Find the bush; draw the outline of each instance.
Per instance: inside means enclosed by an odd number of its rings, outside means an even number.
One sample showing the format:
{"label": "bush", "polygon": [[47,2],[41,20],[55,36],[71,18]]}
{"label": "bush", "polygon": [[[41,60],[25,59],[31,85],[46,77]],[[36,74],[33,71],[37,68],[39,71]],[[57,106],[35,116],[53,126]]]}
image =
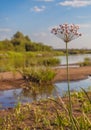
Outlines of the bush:
{"label": "bush", "polygon": [[34,67],[33,69],[33,67],[29,69],[27,68],[28,69],[24,69],[21,71],[22,75],[23,76],[25,80],[37,83],[41,84],[42,83],[46,83],[47,84],[51,83],[51,82],[55,75],[55,73],[52,69],[44,67],[39,68],[41,67]]}
{"label": "bush", "polygon": [[87,57],[88,58],[85,58],[83,62],[79,63],[80,66],[91,66],[91,59]]}
{"label": "bush", "polygon": [[56,58],[48,58],[50,59],[46,59],[44,62],[45,66],[47,64],[48,66],[52,65],[51,66],[59,65],[60,64],[60,60]]}
{"label": "bush", "polygon": [[46,66],[55,66],[60,64],[60,60],[56,58],[52,58],[48,57],[50,58],[43,58],[39,59],[39,64]]}
{"label": "bush", "polygon": [[44,51],[42,55],[41,51],[40,53],[38,52],[19,52],[10,51],[6,52],[0,52],[0,71],[6,71],[11,70],[27,67],[38,66],[36,67],[42,66],[46,66],[46,67],[59,65],[60,62],[59,59],[55,58],[51,56],[47,56],[45,55],[44,57],[45,52]]}

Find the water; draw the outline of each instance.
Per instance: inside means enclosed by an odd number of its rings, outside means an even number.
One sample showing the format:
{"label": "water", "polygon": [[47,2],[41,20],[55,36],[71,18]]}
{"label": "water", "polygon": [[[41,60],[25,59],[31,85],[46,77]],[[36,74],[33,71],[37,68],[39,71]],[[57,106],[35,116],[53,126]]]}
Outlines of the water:
{"label": "water", "polygon": [[37,86],[33,85],[31,89],[21,89],[23,88],[18,89],[14,89],[10,90],[0,91],[0,109],[9,108],[11,108],[17,105],[18,102],[20,102],[24,104],[26,103],[35,101],[45,99],[52,96],[55,97],[56,95],[56,93],[54,85],[42,86]]}
{"label": "water", "polygon": [[[83,55],[80,54],[78,55],[69,55],[69,64],[73,64],[81,62],[85,61],[84,60],[84,58],[90,58],[91,60],[91,54],[81,54]],[[57,56],[59,57],[56,57],[60,59],[60,63],[61,65],[66,64],[66,57],[64,56]]]}
{"label": "water", "polygon": [[[0,109],[12,107],[17,106],[15,105],[19,102],[23,103],[23,104],[27,102],[31,102],[33,101],[45,99],[49,97],[55,97],[59,94],[60,96],[64,96],[64,95],[67,91],[67,82],[60,82],[62,83],[57,83],[52,86],[38,86],[34,87],[36,86],[33,85],[30,90],[20,89],[7,90],[5,91],[0,91]],[[91,87],[91,79],[84,79],[86,80],[72,81],[71,80],[70,84],[71,91],[80,91],[81,89],[81,87],[87,90],[90,85],[90,89]],[[84,58],[91,58],[91,54],[83,54],[85,55],[81,54],[83,55],[70,55],[69,58],[69,64],[77,63],[79,62],[83,62],[84,60]],[[66,57],[64,56],[60,56],[58,57],[60,60],[61,64],[66,64]],[[35,89],[36,88],[36,91]]]}
{"label": "water", "polygon": [[[70,84],[70,90],[73,91],[80,91],[81,89],[82,88],[86,90],[91,89],[91,79],[90,78],[86,79],[77,81],[71,81]],[[64,96],[64,95],[67,91],[67,82],[60,82],[62,83],[57,83],[55,84],[56,86],[57,91],[60,96]]]}
{"label": "water", "polygon": [[[25,104],[25,103],[39,100],[46,99],[50,97],[56,97],[58,95],[62,96],[60,97],[64,96],[64,95],[67,91],[67,82],[60,82],[62,83],[57,83],[52,86],[51,85],[49,86],[36,86],[36,91],[35,89],[35,85],[34,87],[32,86],[33,87],[29,90],[21,89],[22,88],[18,89],[8,90],[4,91],[0,91],[0,109],[11,108],[15,106],[16,106],[17,103],[20,102],[23,104]],[[91,90],[91,80],[89,77],[88,79],[76,81],[71,81],[70,84],[70,90],[73,91],[80,91],[81,89],[81,87],[85,89],[86,91],[88,88],[88,86]]]}

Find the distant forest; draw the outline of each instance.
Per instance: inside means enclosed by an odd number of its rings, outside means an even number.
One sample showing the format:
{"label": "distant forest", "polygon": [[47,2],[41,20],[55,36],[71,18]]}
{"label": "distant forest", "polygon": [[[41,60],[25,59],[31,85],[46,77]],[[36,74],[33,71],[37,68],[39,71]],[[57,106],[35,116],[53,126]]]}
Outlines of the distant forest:
{"label": "distant forest", "polygon": [[48,51],[52,50],[52,47],[48,46],[49,45],[45,45],[42,43],[38,43],[31,41],[32,40],[28,37],[30,36],[24,36],[24,34],[18,31],[18,32],[15,33],[11,39],[11,40],[6,39],[2,41],[0,41],[0,50],[7,51],[11,51],[9,50],[16,51]]}
{"label": "distant forest", "polygon": [[[91,49],[76,49],[72,48],[68,50],[68,53],[71,54],[87,54],[85,53],[90,54],[91,54]],[[65,54],[66,53],[66,49],[53,49],[58,52],[63,52]]]}
{"label": "distant forest", "polygon": [[[42,44],[44,43],[38,42],[39,43],[35,42],[34,42],[29,38],[30,37],[26,35],[26,37],[21,31],[20,33],[19,31],[15,33],[10,40],[6,39],[2,41],[0,41],[0,51],[11,51],[22,52],[26,51],[25,52],[31,51],[35,52],[33,51],[51,51],[62,52],[63,55],[64,53],[65,55],[66,51],[65,49],[54,49],[50,46]],[[91,53],[91,49],[75,49],[71,48],[73,49],[69,49],[69,54],[78,54]]]}

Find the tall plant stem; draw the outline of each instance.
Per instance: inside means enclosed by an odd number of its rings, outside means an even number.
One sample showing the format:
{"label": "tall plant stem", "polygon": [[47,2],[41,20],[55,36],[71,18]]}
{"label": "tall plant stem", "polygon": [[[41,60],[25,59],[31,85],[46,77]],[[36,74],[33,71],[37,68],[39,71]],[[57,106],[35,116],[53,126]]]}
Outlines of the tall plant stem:
{"label": "tall plant stem", "polygon": [[66,41],[66,58],[67,70],[67,80],[68,90],[69,102],[70,111],[72,109],[71,102],[71,97],[70,90],[70,86],[69,82],[70,84],[69,75],[69,70],[68,57],[68,43]]}
{"label": "tall plant stem", "polygon": [[[70,86],[69,82],[70,84],[69,75],[69,70],[68,57],[68,43],[66,41],[66,57],[67,71],[67,79],[68,91],[69,105],[69,114],[71,123],[74,124],[73,119],[72,112],[72,108],[71,97],[70,90]],[[75,128],[71,129],[73,130]],[[72,125],[72,127],[73,127],[73,126]]]}

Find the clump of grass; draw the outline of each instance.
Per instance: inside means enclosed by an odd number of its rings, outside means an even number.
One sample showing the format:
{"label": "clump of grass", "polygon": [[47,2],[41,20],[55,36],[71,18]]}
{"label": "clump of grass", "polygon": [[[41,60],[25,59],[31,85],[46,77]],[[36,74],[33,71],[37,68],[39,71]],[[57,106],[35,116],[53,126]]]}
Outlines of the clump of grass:
{"label": "clump of grass", "polygon": [[[91,117],[90,119],[91,113],[91,105],[90,101],[88,97],[89,97],[87,92],[84,93],[83,91],[81,92],[76,92],[72,93],[71,99],[72,107],[73,105],[72,111],[73,109],[72,114],[72,118],[74,122],[73,127],[72,126],[70,121],[69,110],[69,104],[66,100],[66,102],[60,97],[58,97],[58,100],[51,99],[52,101],[56,103],[56,107],[54,107],[56,115],[56,118],[57,124],[61,130],[67,130],[65,129],[70,130],[90,130],[91,128]],[[63,112],[62,114],[60,111],[60,110]],[[77,112],[77,113],[74,112],[78,111]]]}
{"label": "clump of grass", "polygon": [[50,84],[51,83],[53,78],[54,78],[55,74],[55,73],[52,69],[42,66],[44,67],[38,67],[26,68],[18,72],[20,72],[21,73],[25,80],[37,83],[42,84],[40,83]]}
{"label": "clump of grass", "polygon": [[51,58],[47,57],[48,58],[42,58],[41,61],[39,61],[42,65],[47,66],[55,66],[60,64],[60,63],[59,59],[55,58]]}
{"label": "clump of grass", "polygon": [[91,59],[87,57],[87,58],[84,59],[84,61],[79,63],[80,66],[91,66]]}
{"label": "clump of grass", "polygon": [[47,66],[45,67],[50,66],[55,66],[59,64],[59,62],[60,64],[59,59],[52,57],[49,55],[44,54],[47,52],[42,53],[44,52],[41,52],[19,52],[9,51],[7,52],[0,52],[0,72],[9,71],[13,69],[13,70],[15,69],[27,67],[38,66],[38,67],[41,66]]}

